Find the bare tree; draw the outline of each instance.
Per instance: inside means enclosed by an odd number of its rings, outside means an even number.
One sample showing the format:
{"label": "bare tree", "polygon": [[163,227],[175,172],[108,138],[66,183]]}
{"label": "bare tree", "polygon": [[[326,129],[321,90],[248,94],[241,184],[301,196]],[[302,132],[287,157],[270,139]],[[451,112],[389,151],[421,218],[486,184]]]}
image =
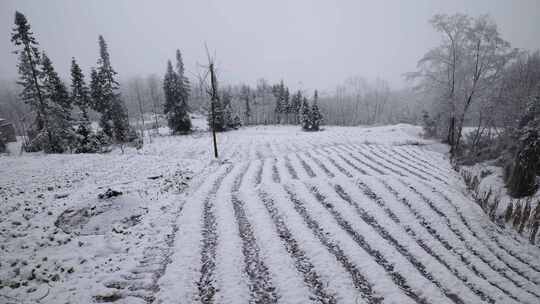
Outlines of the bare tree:
{"label": "bare tree", "polygon": [[150,98],[152,103],[152,109],[154,120],[154,125],[155,133],[159,135],[159,126],[158,113],[162,106],[163,101],[160,86],[161,81],[159,79],[154,73],[147,78],[147,83],[149,91]]}
{"label": "bare tree", "polygon": [[475,101],[480,100],[494,88],[508,62],[515,56],[516,52],[510,48],[510,44],[501,38],[496,25],[486,16],[472,18],[462,14],[453,15],[435,15],[430,22],[435,29],[442,34],[442,44],[425,54],[418,64],[418,71],[407,75],[413,79],[417,78],[421,80],[420,86],[427,90],[436,91],[440,98],[440,113],[447,113],[448,125],[446,138],[451,148],[451,153],[454,157],[459,149],[462,137],[462,131],[468,111]]}

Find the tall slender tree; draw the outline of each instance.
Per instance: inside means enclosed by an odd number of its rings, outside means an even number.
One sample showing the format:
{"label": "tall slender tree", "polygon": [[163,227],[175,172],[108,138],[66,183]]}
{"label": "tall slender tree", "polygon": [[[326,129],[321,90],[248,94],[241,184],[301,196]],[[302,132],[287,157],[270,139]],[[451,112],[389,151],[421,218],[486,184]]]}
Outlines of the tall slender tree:
{"label": "tall slender tree", "polygon": [[127,111],[119,93],[119,85],[115,78],[117,74],[111,66],[110,56],[106,42],[100,34],[98,40],[100,52],[100,56],[97,62],[97,69],[92,71],[91,76],[91,95],[93,99],[94,106],[97,111],[101,113],[100,125],[104,133],[111,138],[117,143],[123,143],[128,141],[129,123]]}
{"label": "tall slender tree", "polygon": [[299,90],[294,94],[291,99],[290,107],[290,111],[293,115],[293,120],[295,124],[298,124],[300,120],[299,116],[301,107],[302,107],[302,94],[300,90]]}
{"label": "tall slender tree", "polygon": [[184,74],[184,68],[181,54],[179,50],[176,51],[176,72],[173,68],[172,63],[168,60],[167,67],[164,79],[163,86],[165,97],[164,112],[167,116],[168,120],[168,124],[174,134],[190,132],[192,127],[191,121],[188,110],[188,100],[190,93],[190,88],[189,81]]}
{"label": "tall slender tree", "polygon": [[311,110],[308,101],[306,97],[304,97],[302,101],[301,111],[301,115],[300,119],[302,128],[305,131],[309,131],[311,128]]}
{"label": "tall slender tree", "polygon": [[319,131],[320,129],[320,125],[322,121],[323,118],[318,107],[318,94],[317,90],[315,90],[313,102],[311,109],[310,116],[310,129],[313,131]]}
{"label": "tall slender tree", "polygon": [[72,125],[73,122],[71,116],[72,106],[68,91],[66,87],[53,67],[52,62],[44,52],[42,55],[42,79],[43,97],[47,100],[49,105],[46,117],[52,140],[47,143],[44,148],[46,152],[55,153],[61,153],[70,150],[74,147],[75,139],[75,134]]}
{"label": "tall slender tree", "polygon": [[251,99],[251,91],[249,86],[245,85],[243,85],[241,89],[241,97],[239,98],[245,102],[244,115],[244,122],[245,126],[250,124],[250,119],[252,114],[251,111],[251,107],[250,103]]}
{"label": "tall slender tree", "polygon": [[71,98],[72,104],[78,107],[80,111],[79,119],[81,124],[89,124],[89,120],[88,111],[91,106],[91,101],[90,97],[89,90],[84,79],[84,75],[80,67],[76,62],[75,58],[72,58],[71,67]]}
{"label": "tall slender tree", "polygon": [[[18,72],[19,70],[19,79],[18,83],[23,88],[20,95],[22,100],[26,103],[30,105],[31,109],[35,112],[35,125],[27,132],[31,142],[34,137],[40,134],[44,135],[50,143],[52,140],[52,135],[49,128],[47,120],[47,103],[43,96],[40,81],[41,73],[39,66],[41,61],[40,54],[38,47],[38,43],[24,14],[17,11],[15,14],[15,26],[11,36],[11,40],[19,49],[14,52],[19,55]],[[37,151],[43,148],[33,145]]]}
{"label": "tall slender tree", "polygon": [[76,132],[77,140],[76,146],[74,150],[75,153],[90,153],[99,152],[101,144],[95,135],[92,129],[88,113],[89,109],[92,108],[92,102],[89,89],[87,86],[81,69],[74,58],[72,58],[71,69],[71,96],[70,96],[72,104],[79,108],[79,114]]}

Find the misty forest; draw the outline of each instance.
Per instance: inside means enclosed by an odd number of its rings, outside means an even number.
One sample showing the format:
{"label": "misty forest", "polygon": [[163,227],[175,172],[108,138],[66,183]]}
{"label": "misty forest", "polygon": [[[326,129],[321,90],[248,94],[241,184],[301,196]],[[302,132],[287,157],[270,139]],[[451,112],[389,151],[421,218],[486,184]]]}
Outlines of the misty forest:
{"label": "misty forest", "polygon": [[[305,11],[287,11],[273,21],[278,5],[266,13],[247,3],[186,3],[130,1],[120,9],[117,1],[106,12],[109,2],[57,1],[7,1],[1,5],[2,44],[0,86],[0,303],[455,303],[540,303],[540,7],[536,1],[485,1],[450,4],[442,0],[419,4],[418,11],[404,8],[405,1],[383,1],[400,18],[388,18],[372,2],[315,4]],[[362,17],[381,22],[356,31]],[[348,4],[363,12],[345,12]],[[180,10],[189,11],[166,21]]]}

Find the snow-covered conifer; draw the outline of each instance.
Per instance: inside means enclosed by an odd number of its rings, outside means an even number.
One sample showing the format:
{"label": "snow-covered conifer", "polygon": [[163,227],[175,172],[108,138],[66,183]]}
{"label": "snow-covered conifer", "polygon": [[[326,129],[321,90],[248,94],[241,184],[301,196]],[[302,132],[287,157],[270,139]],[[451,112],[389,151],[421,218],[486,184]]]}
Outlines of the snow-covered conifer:
{"label": "snow-covered conifer", "polygon": [[317,101],[318,99],[318,93],[319,92],[315,91],[314,96],[314,98],[310,113],[310,130],[315,131],[319,131],[320,129],[320,124],[322,123],[323,119],[322,115],[320,112]]}
{"label": "snow-covered conifer", "polygon": [[309,131],[311,128],[311,110],[306,97],[304,97],[302,102],[301,111],[301,115],[300,119],[302,128],[305,131]]}

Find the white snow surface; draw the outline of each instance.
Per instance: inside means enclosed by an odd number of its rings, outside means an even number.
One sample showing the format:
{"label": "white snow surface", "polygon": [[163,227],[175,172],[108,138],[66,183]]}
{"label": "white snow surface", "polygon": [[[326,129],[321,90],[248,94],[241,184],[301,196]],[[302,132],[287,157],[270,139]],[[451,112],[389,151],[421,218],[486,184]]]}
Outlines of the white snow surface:
{"label": "white snow surface", "polygon": [[[540,303],[540,249],[531,245],[511,231],[495,226],[465,191],[462,179],[450,166],[442,146],[420,137],[421,128],[405,124],[375,127],[326,127],[322,132],[301,132],[297,126],[255,126],[218,134],[219,159],[214,160],[210,137],[201,119],[194,134],[183,136],[169,136],[166,129],[139,150],[128,148],[123,155],[118,148],[107,154],[52,155],[14,152],[0,157],[0,303],[371,303]],[[121,191],[122,195],[99,199],[107,189]]]}

